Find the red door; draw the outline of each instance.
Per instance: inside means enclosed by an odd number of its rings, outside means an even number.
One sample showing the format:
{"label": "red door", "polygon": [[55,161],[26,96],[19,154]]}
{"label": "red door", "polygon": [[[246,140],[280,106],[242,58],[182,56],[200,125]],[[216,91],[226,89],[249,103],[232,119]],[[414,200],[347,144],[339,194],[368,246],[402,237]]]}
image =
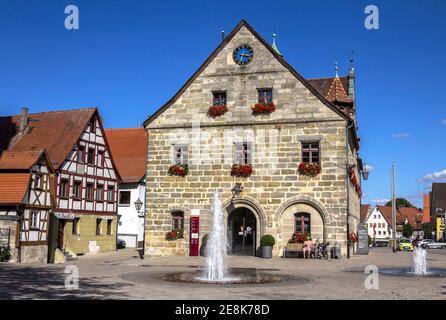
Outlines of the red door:
{"label": "red door", "polygon": [[192,216],[190,219],[190,238],[189,236],[190,242],[190,256],[198,256],[199,254],[199,217],[197,216]]}

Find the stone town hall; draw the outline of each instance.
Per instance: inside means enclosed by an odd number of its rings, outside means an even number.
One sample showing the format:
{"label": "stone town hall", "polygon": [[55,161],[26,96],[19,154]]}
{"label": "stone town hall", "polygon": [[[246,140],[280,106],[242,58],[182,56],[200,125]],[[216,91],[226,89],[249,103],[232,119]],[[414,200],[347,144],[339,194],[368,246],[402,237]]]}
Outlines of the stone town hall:
{"label": "stone town hall", "polygon": [[[145,231],[145,254],[149,256],[197,255],[203,237],[210,229],[213,192],[219,189],[223,205],[228,241],[228,254],[253,255],[260,244],[261,235],[272,234],[276,240],[273,255],[280,256],[294,232],[310,232],[314,241],[318,238],[325,241],[341,243],[343,255],[346,253],[348,235],[356,230],[359,222],[361,192],[359,174],[362,170],[357,133],[354,73],[353,67],[348,76],[317,79],[305,79],[284,59],[274,43],[270,45],[243,19],[170,100],[145,121],[144,125],[148,133],[148,150]],[[184,233],[177,239],[168,237],[167,232],[180,229]]]}

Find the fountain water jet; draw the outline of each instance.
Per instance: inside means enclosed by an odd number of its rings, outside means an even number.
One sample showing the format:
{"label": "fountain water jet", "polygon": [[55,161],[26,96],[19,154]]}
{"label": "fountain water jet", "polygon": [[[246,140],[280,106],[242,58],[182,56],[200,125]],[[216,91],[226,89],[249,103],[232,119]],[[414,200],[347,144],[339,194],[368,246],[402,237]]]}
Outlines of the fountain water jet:
{"label": "fountain water jet", "polygon": [[227,243],[224,228],[224,217],[222,205],[219,193],[216,189],[214,192],[214,198],[212,210],[212,227],[209,236],[206,248],[206,263],[203,277],[197,277],[197,280],[212,282],[227,282],[240,280],[237,278],[228,276],[228,271],[226,259],[227,257]]}
{"label": "fountain water jet", "polygon": [[425,275],[427,274],[426,255],[427,255],[426,250],[419,247],[415,247],[413,250],[413,254],[414,272],[417,275]]}

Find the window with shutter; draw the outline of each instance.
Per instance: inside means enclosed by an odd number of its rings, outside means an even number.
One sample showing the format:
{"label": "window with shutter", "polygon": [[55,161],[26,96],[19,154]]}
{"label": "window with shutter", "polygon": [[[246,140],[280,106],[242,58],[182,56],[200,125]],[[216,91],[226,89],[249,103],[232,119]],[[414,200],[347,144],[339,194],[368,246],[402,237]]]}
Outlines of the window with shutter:
{"label": "window with shutter", "polygon": [[241,164],[243,165],[252,164],[252,145],[253,144],[244,142],[245,143],[235,143],[235,164]]}

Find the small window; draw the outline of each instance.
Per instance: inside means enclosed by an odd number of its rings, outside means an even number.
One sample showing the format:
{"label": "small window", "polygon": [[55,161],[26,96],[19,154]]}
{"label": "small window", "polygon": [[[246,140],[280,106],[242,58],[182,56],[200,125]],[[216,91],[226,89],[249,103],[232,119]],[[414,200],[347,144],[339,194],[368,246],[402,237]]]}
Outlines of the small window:
{"label": "small window", "polygon": [[252,164],[252,150],[251,145],[252,144],[244,142],[246,143],[235,143],[235,160],[236,164],[244,164],[242,165]]}
{"label": "small window", "polygon": [[172,229],[175,230],[184,230],[184,213],[180,211],[175,211],[177,212],[172,212]]}
{"label": "small window", "polygon": [[39,174],[35,174],[34,179],[34,189],[42,189],[43,187],[43,175]]}
{"label": "small window", "polygon": [[84,163],[85,159],[85,147],[81,145],[79,145],[77,151],[77,162],[80,163]]}
{"label": "small window", "polygon": [[311,233],[311,223],[310,214],[306,213],[297,213],[294,215],[295,225],[295,232],[298,233]]}
{"label": "small window", "polygon": [[107,190],[107,201],[112,202],[114,201],[114,188],[113,186],[109,186]]}
{"label": "small window", "polygon": [[226,105],[226,92],[224,91],[220,91],[216,92],[213,92],[213,104],[214,106],[221,105]]}
{"label": "small window", "polygon": [[33,210],[30,214],[29,228],[32,229],[38,229],[38,212],[34,211]]}
{"label": "small window", "polygon": [[96,200],[99,201],[103,201],[104,199],[104,186],[100,184],[97,185],[96,196]]}
{"label": "small window", "polygon": [[97,164],[99,167],[103,167],[104,165],[104,151],[102,150],[98,150],[98,155],[97,159],[98,163]]}
{"label": "small window", "polygon": [[102,219],[96,219],[96,235],[102,235]]}
{"label": "small window", "polygon": [[80,181],[76,181],[74,182],[73,191],[73,195],[74,199],[81,199],[81,183]]}
{"label": "small window", "polygon": [[73,219],[72,230],[72,234],[75,235],[80,235],[79,225],[80,219],[81,218],[75,218]]}
{"label": "small window", "polygon": [[92,183],[87,183],[86,188],[86,194],[85,196],[87,200],[93,200],[93,192],[94,184]]}
{"label": "small window", "polygon": [[263,104],[269,104],[273,102],[273,98],[272,89],[258,89],[258,103]]}
{"label": "small window", "polygon": [[94,154],[95,150],[93,148],[89,148],[88,150],[87,159],[87,163],[91,165],[94,165]]}
{"label": "small window", "polygon": [[183,146],[174,146],[174,164],[178,165],[179,164],[188,164],[188,146]]}
{"label": "small window", "polygon": [[119,191],[119,205],[130,205],[130,191]]}
{"label": "small window", "polygon": [[61,179],[60,182],[59,193],[60,197],[64,198],[68,198],[68,180],[66,179]]}
{"label": "small window", "polygon": [[109,219],[108,221],[107,219],[107,235],[111,235],[113,234],[112,229],[112,224],[113,220]]}
{"label": "small window", "polygon": [[304,142],[306,143],[302,143],[302,161],[308,163],[320,163],[319,146],[319,142]]}

